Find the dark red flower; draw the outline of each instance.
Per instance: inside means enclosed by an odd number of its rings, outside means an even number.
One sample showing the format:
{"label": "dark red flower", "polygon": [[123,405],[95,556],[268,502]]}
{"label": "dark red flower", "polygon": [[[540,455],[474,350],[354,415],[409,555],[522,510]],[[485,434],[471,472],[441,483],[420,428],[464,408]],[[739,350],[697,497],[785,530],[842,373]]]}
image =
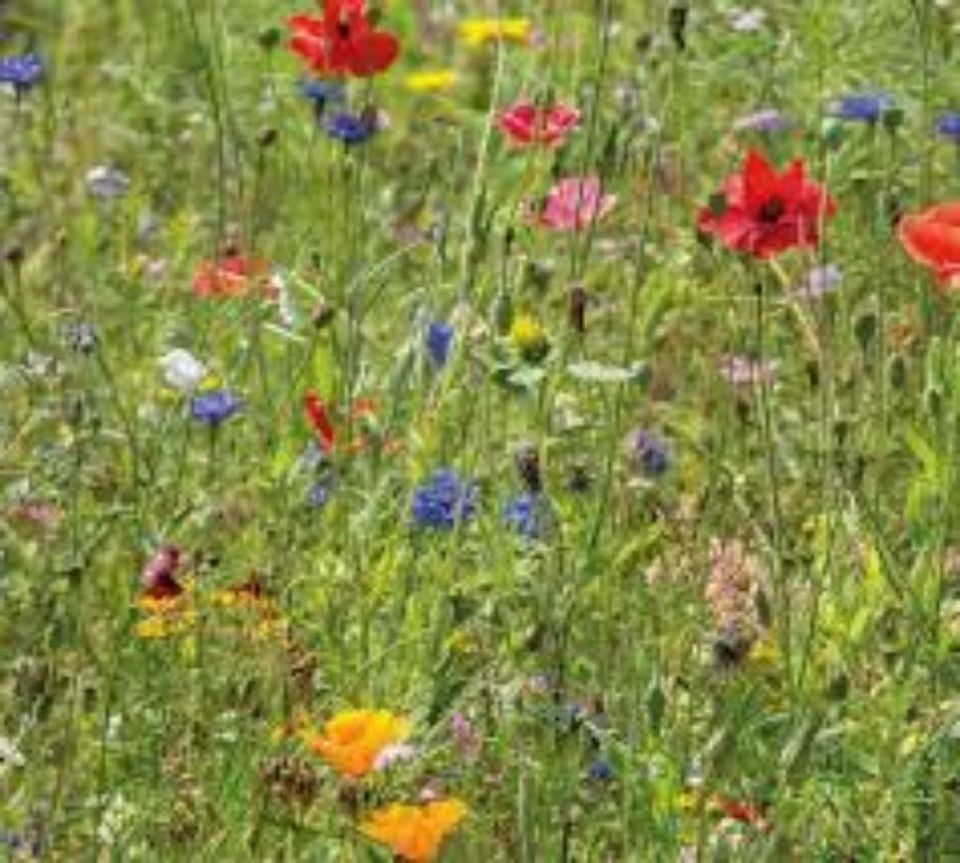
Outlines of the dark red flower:
{"label": "dark red flower", "polygon": [[917,214],[906,214],[899,222],[898,235],[902,245],[910,257],[931,269],[945,289],[952,290],[960,289],[960,202],[937,205]]}
{"label": "dark red flower", "polygon": [[392,65],[398,57],[400,48],[397,38],[388,32],[375,30],[369,18],[365,0],[326,0],[322,18],[304,14],[293,15],[289,20],[292,35],[289,45],[293,51],[303,57],[314,71],[323,74],[369,77],[384,71]]}
{"label": "dark red flower", "polygon": [[822,187],[806,179],[803,160],[795,160],[783,173],[778,173],[761,153],[749,151],[742,172],[728,177],[717,205],[704,208],[700,214],[698,224],[702,233],[719,236],[728,248],[763,259],[772,257],[791,248],[815,246],[818,242],[821,222],[835,213],[836,203]]}
{"label": "dark red flower", "polygon": [[165,545],[146,564],[141,573],[142,592],[140,598],[149,602],[162,602],[174,600],[183,593],[184,589],[175,577],[182,564],[182,553],[179,548],[171,545]]}

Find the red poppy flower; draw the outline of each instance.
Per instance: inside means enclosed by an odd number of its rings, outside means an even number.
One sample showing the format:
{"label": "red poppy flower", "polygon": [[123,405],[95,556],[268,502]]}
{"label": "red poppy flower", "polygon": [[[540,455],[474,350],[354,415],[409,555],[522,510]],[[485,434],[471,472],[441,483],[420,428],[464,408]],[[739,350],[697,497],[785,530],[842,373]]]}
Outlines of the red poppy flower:
{"label": "red poppy flower", "polygon": [[543,108],[527,102],[518,102],[498,116],[497,124],[501,131],[517,146],[527,146],[539,144],[547,146],[557,146],[563,143],[568,133],[580,123],[580,112],[570,106],[560,105],[549,108]]}
{"label": "red poppy flower", "polygon": [[766,816],[762,806],[750,802],[737,800],[718,795],[714,795],[711,801],[718,811],[724,816],[743,823],[752,825],[761,830],[769,829],[770,823]]}
{"label": "red poppy flower", "polygon": [[834,214],[837,205],[822,187],[806,180],[803,160],[795,160],[783,173],[778,173],[761,153],[749,151],[742,172],[728,177],[724,186],[720,208],[708,207],[701,211],[698,223],[700,230],[707,234],[718,235],[729,249],[746,253],[761,259],[769,258],[794,247],[807,247],[817,245],[821,221]]}
{"label": "red poppy flower", "polygon": [[365,0],[326,0],[322,18],[303,14],[294,15],[289,19],[292,35],[289,45],[293,51],[303,57],[315,72],[326,74],[368,77],[383,72],[393,64],[399,55],[399,43],[396,37],[387,32],[375,30],[369,19]]}
{"label": "red poppy flower", "polygon": [[946,289],[960,289],[960,201],[934,206],[921,213],[905,215],[898,224],[898,236],[908,255],[916,261],[930,268]]}
{"label": "red poppy flower", "polygon": [[268,277],[269,265],[266,261],[238,256],[228,256],[217,262],[207,261],[201,262],[194,275],[193,286],[194,293],[199,297],[234,298],[247,296],[258,289],[268,296],[277,293],[271,286]]}
{"label": "red poppy flower", "polygon": [[332,451],[336,443],[336,431],[325,404],[314,390],[309,390],[304,397],[304,408],[309,423],[317,435],[318,441],[322,449],[326,452]]}
{"label": "red poppy flower", "polygon": [[[304,397],[304,407],[308,422],[316,434],[319,443],[324,452],[331,453],[337,446],[337,431],[327,406],[313,390],[309,390]],[[377,426],[378,419],[377,414],[378,406],[375,399],[365,398],[357,398],[350,407],[350,420],[368,430]],[[369,434],[361,433],[348,442],[343,449],[347,455],[356,455],[368,448],[370,444]],[[383,451],[389,453],[397,452],[399,447],[392,439],[387,438],[382,441]]]}

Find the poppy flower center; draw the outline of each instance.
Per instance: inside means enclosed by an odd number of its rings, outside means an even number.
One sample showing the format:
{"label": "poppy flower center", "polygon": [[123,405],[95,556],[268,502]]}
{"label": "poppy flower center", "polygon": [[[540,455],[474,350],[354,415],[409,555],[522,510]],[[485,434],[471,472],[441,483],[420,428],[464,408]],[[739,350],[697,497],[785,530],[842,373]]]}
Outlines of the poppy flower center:
{"label": "poppy flower center", "polygon": [[351,33],[351,24],[349,19],[345,16],[341,16],[336,25],[337,35],[343,40],[349,40]]}
{"label": "poppy flower center", "polygon": [[759,212],[759,218],[761,222],[771,224],[776,223],[784,214],[786,210],[786,206],[783,200],[778,197],[772,197],[764,203]]}

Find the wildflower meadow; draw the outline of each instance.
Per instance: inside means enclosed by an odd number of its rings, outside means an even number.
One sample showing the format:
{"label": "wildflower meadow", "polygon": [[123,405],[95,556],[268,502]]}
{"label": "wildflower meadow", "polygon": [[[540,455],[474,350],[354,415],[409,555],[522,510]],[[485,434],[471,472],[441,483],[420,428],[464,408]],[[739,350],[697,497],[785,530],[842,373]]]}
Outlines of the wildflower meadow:
{"label": "wildflower meadow", "polygon": [[0,859],[51,861],[326,861],[333,863],[598,863],[734,861],[960,861],[960,2],[928,0],[0,0]]}

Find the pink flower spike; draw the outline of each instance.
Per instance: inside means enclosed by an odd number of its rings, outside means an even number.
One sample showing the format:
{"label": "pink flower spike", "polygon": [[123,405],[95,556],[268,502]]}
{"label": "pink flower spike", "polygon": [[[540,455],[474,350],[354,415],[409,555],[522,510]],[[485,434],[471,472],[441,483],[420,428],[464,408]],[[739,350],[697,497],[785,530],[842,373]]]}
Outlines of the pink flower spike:
{"label": "pink flower spike", "polygon": [[608,214],[615,204],[615,196],[603,193],[600,181],[596,176],[584,178],[567,178],[559,182],[548,194],[539,213],[535,214],[536,223],[553,230],[564,231],[579,231],[598,221]]}
{"label": "pink flower spike", "polygon": [[497,126],[513,144],[519,147],[525,147],[538,144],[550,147],[563,145],[568,133],[578,126],[581,118],[580,112],[574,108],[564,105],[558,105],[548,108],[539,107],[529,102],[518,102],[500,114],[497,120]]}

